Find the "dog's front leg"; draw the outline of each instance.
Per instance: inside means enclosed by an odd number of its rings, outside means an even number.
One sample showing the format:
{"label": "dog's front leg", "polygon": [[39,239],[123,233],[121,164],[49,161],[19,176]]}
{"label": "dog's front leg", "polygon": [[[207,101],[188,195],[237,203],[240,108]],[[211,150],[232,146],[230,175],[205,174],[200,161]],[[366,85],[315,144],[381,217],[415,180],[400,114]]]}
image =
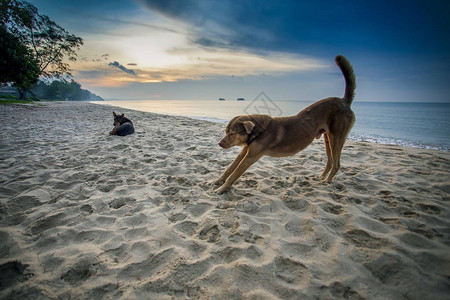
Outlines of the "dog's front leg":
{"label": "dog's front leg", "polygon": [[116,132],[119,127],[120,127],[120,123],[117,123],[116,125],[110,133],[110,135],[115,135]]}
{"label": "dog's front leg", "polygon": [[227,178],[225,182],[217,191],[218,194],[221,194],[230,188],[233,183],[252,165],[263,155],[259,154],[253,154],[247,153],[247,154],[230,176]]}
{"label": "dog's front leg", "polygon": [[226,170],[214,183],[214,185],[222,185],[226,180],[234,171],[245,156],[246,155],[248,151],[248,147],[246,146],[244,146],[240,153],[238,155]]}

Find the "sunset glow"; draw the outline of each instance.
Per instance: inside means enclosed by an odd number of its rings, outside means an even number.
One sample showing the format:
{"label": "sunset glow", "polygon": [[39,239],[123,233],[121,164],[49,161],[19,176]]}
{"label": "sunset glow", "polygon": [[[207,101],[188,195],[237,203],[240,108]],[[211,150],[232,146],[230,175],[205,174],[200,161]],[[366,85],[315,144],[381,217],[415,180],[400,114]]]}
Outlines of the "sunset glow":
{"label": "sunset glow", "polygon": [[[82,61],[72,64],[75,74],[82,76],[85,84],[98,87],[111,87],[124,86],[131,82],[146,83],[171,82],[185,79],[196,80],[213,76],[241,76],[267,74],[280,74],[296,71],[309,71],[324,68],[326,64],[317,59],[274,52],[266,52],[263,56],[241,50],[233,50],[222,48],[205,48],[190,42],[186,36],[175,32],[164,32],[150,28],[140,28],[143,26],[127,25],[127,27],[121,27],[119,33],[121,38],[109,42],[109,36],[104,37],[88,36],[85,40],[85,49],[81,50]],[[127,74],[107,64],[113,59],[123,64],[125,68],[132,70],[135,74]],[[107,59],[94,59],[91,53],[102,53],[102,47],[108,43]],[[125,32],[134,32],[128,37]]]}
{"label": "sunset glow", "polygon": [[[155,93],[166,99],[181,97],[188,99],[244,96],[253,97],[263,90],[281,99],[293,99],[312,100],[341,93],[343,84],[341,76],[333,61],[336,54],[343,54],[351,60],[358,78],[357,96],[365,101],[447,101],[450,90],[446,80],[450,66],[450,42],[443,29],[449,22],[434,3],[414,2],[405,10],[401,3],[391,3],[388,11],[383,3],[352,2],[347,4],[329,0],[323,5],[307,1],[263,1],[259,2],[235,1],[188,1],[176,2],[152,0],[119,0],[90,2],[82,0],[76,3],[68,1],[33,0],[39,10],[71,32],[83,38],[84,44],[78,53],[78,60],[70,65],[75,80],[107,99],[144,99]],[[412,24],[421,23],[420,30],[415,30]]]}

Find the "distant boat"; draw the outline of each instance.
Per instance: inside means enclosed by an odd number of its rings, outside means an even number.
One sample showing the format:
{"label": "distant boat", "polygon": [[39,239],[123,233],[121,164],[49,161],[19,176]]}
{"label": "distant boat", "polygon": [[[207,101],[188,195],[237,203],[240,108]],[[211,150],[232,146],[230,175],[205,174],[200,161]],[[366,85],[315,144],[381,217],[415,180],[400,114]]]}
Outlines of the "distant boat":
{"label": "distant boat", "polygon": [[220,98],[217,100],[221,101],[225,101],[225,98]]}
{"label": "distant boat", "polygon": [[237,101],[245,101],[245,99],[243,98],[237,98]]}

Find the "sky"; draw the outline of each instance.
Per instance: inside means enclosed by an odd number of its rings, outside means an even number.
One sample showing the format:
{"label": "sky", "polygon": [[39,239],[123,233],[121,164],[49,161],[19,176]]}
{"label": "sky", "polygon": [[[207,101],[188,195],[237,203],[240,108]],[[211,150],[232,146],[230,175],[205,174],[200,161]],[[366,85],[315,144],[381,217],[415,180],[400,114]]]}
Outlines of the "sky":
{"label": "sky", "polygon": [[354,67],[357,83],[355,101],[428,102],[450,102],[450,1],[442,0],[375,1],[357,0],[316,1],[290,0],[272,1],[256,0],[59,0],[30,0],[39,11],[73,34],[83,38],[84,44],[78,52],[77,62],[71,63],[73,77],[86,88],[107,100],[185,99],[254,98],[263,90],[272,100],[291,100],[312,101],[331,96],[344,96],[344,80],[334,61],[336,55],[341,54],[347,57]]}

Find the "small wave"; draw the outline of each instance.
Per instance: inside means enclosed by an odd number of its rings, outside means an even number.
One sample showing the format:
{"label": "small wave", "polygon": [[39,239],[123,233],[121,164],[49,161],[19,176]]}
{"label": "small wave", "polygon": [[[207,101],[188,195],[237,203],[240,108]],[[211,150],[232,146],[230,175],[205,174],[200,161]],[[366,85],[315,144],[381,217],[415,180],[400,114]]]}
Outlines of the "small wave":
{"label": "small wave", "polygon": [[409,141],[389,138],[383,137],[379,137],[367,136],[355,134],[351,134],[348,138],[349,140],[360,141],[375,143],[380,144],[393,145],[409,147],[428,149],[441,151],[445,152],[449,152],[450,145],[443,145],[429,144]]}

